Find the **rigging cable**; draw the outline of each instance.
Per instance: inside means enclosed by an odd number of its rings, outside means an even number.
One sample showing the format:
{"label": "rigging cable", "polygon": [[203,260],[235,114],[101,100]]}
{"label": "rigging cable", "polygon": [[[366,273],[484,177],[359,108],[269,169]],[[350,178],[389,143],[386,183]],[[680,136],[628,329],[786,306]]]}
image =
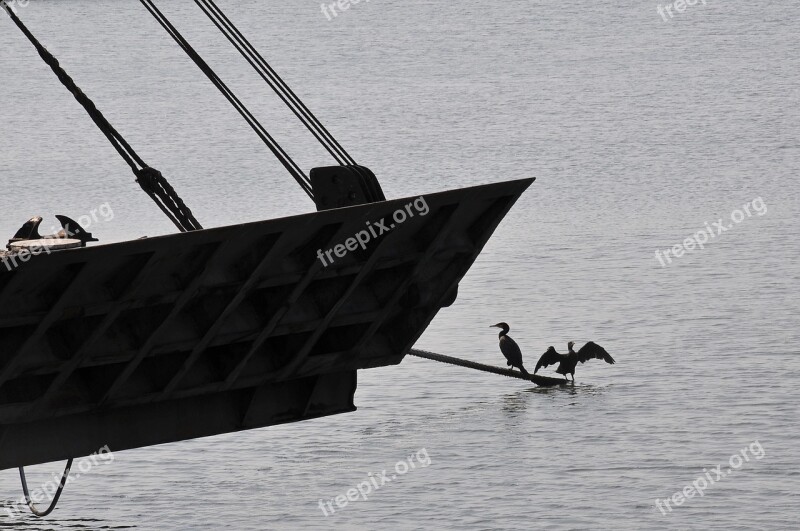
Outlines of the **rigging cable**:
{"label": "rigging cable", "polygon": [[182,232],[201,229],[202,227],[176,192],[159,171],[148,166],[115,128],[110,123],[87,95],[79,88],[75,82],[60,65],[59,61],[42,45],[5,2],[0,2],[6,12],[35,48],[40,56],[74,97],[83,107],[94,122],[129,166],[137,177],[136,181],[167,216]]}
{"label": "rigging cable", "polygon": [[156,6],[152,0],[139,0],[145,7],[176,42],[229,101],[267,146],[312,200],[314,198],[310,181],[303,171],[292,159],[230,89],[210,67],[160,10]]}
{"label": "rigging cable", "polygon": [[355,161],[294,92],[258,51],[217,5],[213,0],[195,0],[195,2],[220,31],[246,60],[315,137],[340,164],[349,164],[356,165]]}
{"label": "rigging cable", "polygon": [[370,201],[384,201],[386,198],[377,180],[372,172],[357,164],[355,160],[333,136],[250,42],[217,5],[214,0],[194,0],[198,6],[253,68],[340,165],[350,167],[358,176]]}

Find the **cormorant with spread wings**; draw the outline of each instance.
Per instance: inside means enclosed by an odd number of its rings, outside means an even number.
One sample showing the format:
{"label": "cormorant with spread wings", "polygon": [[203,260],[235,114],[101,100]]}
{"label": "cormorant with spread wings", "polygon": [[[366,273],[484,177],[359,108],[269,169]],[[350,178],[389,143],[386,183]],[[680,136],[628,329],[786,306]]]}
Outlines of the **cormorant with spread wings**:
{"label": "cormorant with spread wings", "polygon": [[569,353],[565,354],[558,353],[553,346],[550,346],[546,352],[540,358],[535,368],[534,375],[542,368],[559,362],[556,372],[563,375],[566,379],[567,374],[571,375],[574,382],[574,372],[578,362],[584,363],[590,359],[601,359],[610,364],[614,364],[615,360],[600,346],[593,342],[588,342],[577,352],[573,351],[574,342],[570,341],[568,344]]}

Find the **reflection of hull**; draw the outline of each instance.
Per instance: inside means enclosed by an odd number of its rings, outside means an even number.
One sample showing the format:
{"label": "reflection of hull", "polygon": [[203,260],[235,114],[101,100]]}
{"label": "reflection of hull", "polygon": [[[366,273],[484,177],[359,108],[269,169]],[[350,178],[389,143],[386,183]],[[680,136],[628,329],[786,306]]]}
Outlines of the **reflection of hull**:
{"label": "reflection of hull", "polygon": [[415,198],[373,203],[286,218],[35,256],[9,273],[0,267],[0,469],[88,455],[106,445],[114,451],[296,421],[355,410],[356,369],[398,364],[440,309],[451,301],[458,285],[501,220],[532,180],[522,180],[425,195],[430,212],[411,218],[385,234],[323,268],[316,251],[330,249],[361,231],[367,223],[389,218]]}

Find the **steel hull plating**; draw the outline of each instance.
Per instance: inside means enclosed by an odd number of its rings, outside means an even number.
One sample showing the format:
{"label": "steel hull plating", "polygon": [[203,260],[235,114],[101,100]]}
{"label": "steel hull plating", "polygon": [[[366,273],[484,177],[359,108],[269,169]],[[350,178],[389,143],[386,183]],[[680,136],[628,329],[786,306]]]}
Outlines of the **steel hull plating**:
{"label": "steel hull plating", "polygon": [[355,410],[356,370],[398,364],[442,307],[451,303],[458,285],[503,217],[533,180],[520,180],[426,195],[423,199],[430,211],[416,214],[365,244],[324,265],[317,252],[335,248],[383,217],[388,227],[394,212],[405,209],[413,197],[253,223],[38,255],[10,269],[0,265],[0,470],[86,455],[106,446],[115,451],[290,422]]}

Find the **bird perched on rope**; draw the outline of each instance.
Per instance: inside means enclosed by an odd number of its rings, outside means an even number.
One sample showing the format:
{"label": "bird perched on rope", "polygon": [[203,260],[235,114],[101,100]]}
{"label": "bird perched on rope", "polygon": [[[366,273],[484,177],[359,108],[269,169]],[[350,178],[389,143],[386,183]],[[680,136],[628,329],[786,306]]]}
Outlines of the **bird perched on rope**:
{"label": "bird perched on rope", "polygon": [[502,322],[489,327],[494,327],[501,328],[501,332],[499,334],[499,345],[501,351],[507,360],[507,365],[513,367],[519,368],[522,373],[527,376],[531,376],[523,366],[521,350],[515,341],[511,337],[507,335],[510,329],[509,324]]}
{"label": "bird perched on rope", "polygon": [[564,375],[566,380],[567,373],[571,375],[574,382],[574,372],[578,362],[584,363],[590,359],[601,359],[610,364],[614,364],[615,360],[600,346],[593,342],[588,342],[577,352],[573,351],[574,342],[570,341],[568,344],[569,353],[565,354],[558,353],[553,346],[550,346],[546,352],[540,358],[535,368],[534,374],[536,374],[540,368],[546,367],[551,364],[560,363],[555,372]]}

